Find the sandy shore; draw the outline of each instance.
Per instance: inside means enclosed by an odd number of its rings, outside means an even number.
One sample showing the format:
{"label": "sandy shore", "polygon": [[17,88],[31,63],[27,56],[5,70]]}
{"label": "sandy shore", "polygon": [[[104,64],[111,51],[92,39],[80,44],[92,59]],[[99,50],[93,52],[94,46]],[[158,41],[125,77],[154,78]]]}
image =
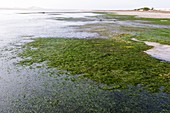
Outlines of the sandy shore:
{"label": "sandy shore", "polygon": [[134,38],[131,39],[134,41],[139,42],[143,42],[147,45],[149,46],[153,46],[154,47],[150,49],[145,51],[144,52],[150,55],[155,58],[169,62],[170,62],[170,56],[169,58],[170,54],[170,45],[167,45],[154,42],[142,41],[138,40]]}
{"label": "sandy shore", "polygon": [[139,17],[150,18],[170,18],[170,11],[140,11],[126,10],[106,10],[103,12],[111,12],[116,13],[122,15],[135,15]]}

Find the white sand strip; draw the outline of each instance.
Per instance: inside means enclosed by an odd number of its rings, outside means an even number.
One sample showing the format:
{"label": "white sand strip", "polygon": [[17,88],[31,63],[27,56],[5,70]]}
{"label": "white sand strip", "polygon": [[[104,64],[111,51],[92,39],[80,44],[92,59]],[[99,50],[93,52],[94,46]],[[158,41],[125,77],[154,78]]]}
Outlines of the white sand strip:
{"label": "white sand strip", "polygon": [[121,15],[135,15],[139,17],[150,18],[170,18],[170,12],[161,12],[157,11],[159,12],[154,11],[156,12],[152,11],[112,11],[114,12]]}
{"label": "white sand strip", "polygon": [[143,42],[147,45],[149,46],[153,46],[153,48],[145,51],[144,52],[150,55],[155,58],[169,62],[170,62],[170,45],[166,45],[154,42],[142,41],[138,40],[134,38],[131,39],[131,40],[139,42]]}
{"label": "white sand strip", "polygon": [[166,61],[170,62],[170,45],[165,45],[153,42],[143,42],[146,44],[150,46],[153,46],[153,48],[146,51],[143,51],[146,53],[150,55],[155,58]]}

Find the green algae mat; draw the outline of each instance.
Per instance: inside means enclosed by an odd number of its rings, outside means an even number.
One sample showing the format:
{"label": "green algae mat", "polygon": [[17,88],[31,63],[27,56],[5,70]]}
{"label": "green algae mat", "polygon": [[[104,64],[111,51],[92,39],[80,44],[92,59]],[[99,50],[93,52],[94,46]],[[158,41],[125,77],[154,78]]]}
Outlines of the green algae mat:
{"label": "green algae mat", "polygon": [[73,75],[81,75],[81,77],[86,77],[98,82],[110,85],[104,89],[125,89],[130,86],[134,86],[141,85],[143,89],[153,92],[159,92],[160,90],[164,92],[170,92],[170,63],[162,61],[156,59],[151,57],[142,51],[148,50],[147,49],[151,48],[142,43],[132,41],[129,39],[116,40],[112,39],[102,39],[98,38],[92,39],[80,39],[72,38],[74,39],[56,38],[39,38],[34,41],[25,45],[22,53],[19,54],[26,59],[20,62],[20,64],[25,65],[30,65],[34,63],[39,63],[47,61],[47,66],[50,67],[55,68],[59,70],[65,70],[69,72]]}

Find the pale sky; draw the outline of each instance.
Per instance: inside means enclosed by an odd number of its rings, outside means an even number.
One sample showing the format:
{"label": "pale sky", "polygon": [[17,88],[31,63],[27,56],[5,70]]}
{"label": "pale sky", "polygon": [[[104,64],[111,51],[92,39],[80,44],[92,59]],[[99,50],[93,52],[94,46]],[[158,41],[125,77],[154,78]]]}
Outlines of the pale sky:
{"label": "pale sky", "polygon": [[138,8],[146,6],[148,7],[161,8],[169,8],[170,10],[170,0],[0,0],[0,7],[2,8],[6,7],[11,8],[15,7],[20,8],[26,8],[34,6],[35,7],[49,8],[56,9],[131,9]]}

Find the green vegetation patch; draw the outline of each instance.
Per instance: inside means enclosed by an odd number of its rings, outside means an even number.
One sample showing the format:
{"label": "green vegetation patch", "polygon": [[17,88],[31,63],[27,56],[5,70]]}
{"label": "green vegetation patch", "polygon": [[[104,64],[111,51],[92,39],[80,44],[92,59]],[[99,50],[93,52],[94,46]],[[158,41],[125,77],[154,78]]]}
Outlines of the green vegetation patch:
{"label": "green vegetation patch", "polygon": [[134,22],[134,20],[145,21],[142,23],[151,24],[155,24],[166,25],[170,25],[170,19],[166,18],[146,18],[138,17],[134,15],[119,15],[115,13],[99,13],[104,15],[101,16],[103,16],[107,19],[114,19],[112,18],[123,21],[129,20],[133,20]]}
{"label": "green vegetation patch", "polygon": [[151,28],[153,29],[148,29],[144,32],[140,32],[138,33],[138,37],[142,37],[138,39],[142,40],[146,40],[144,41],[148,40],[146,41],[158,42],[164,44],[170,44],[170,28]]}
{"label": "green vegetation patch", "polygon": [[170,44],[170,28],[141,28],[135,27],[125,26],[121,26],[120,28],[122,31],[132,33],[134,35],[133,38],[136,38],[140,40],[154,42],[158,42],[164,44]]}
{"label": "green vegetation patch", "polygon": [[[170,28],[156,28],[142,27],[138,27],[118,25],[112,24],[103,23],[101,24],[91,24],[85,25],[80,27],[80,29],[84,29],[88,28],[91,29],[87,32],[91,31],[89,32],[97,33],[102,37],[114,38],[115,36],[127,35],[126,38],[128,37],[128,39],[131,38],[135,38],[139,40],[144,41],[157,42],[163,44],[169,44],[170,46]],[[123,38],[119,38],[117,39],[121,39]],[[130,34],[132,35],[129,35]]]}
{"label": "green vegetation patch", "polygon": [[81,74],[85,77],[87,77],[98,82],[110,85],[114,88],[119,89],[126,88],[130,85],[135,86],[139,84],[143,86],[143,88],[152,91],[159,91],[159,88],[163,87],[163,91],[170,92],[170,63],[160,61],[151,57],[143,52],[145,50],[151,48],[139,42],[134,42],[127,39],[123,41],[112,39],[76,39],[54,38],[38,38],[33,42],[26,44],[24,51],[19,55],[27,59],[21,61],[20,63],[24,65],[30,65],[34,63],[38,63],[48,61],[47,66],[71,72],[73,74]]}

